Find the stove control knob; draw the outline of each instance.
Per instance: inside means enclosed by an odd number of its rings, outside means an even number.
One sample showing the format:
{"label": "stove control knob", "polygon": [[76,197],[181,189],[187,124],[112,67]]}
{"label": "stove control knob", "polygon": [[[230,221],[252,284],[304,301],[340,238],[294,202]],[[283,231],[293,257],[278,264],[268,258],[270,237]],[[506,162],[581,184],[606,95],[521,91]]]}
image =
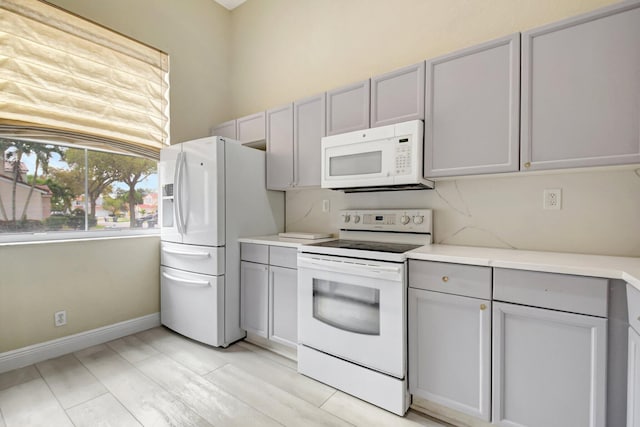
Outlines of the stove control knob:
{"label": "stove control knob", "polygon": [[423,223],[424,219],[424,217],[420,215],[416,216],[414,216],[413,219],[414,224],[418,224],[418,225]]}
{"label": "stove control knob", "polygon": [[343,214],[343,222],[345,223],[349,223],[351,218],[349,214]]}
{"label": "stove control knob", "polygon": [[410,222],[410,217],[406,215],[402,215],[400,219],[401,224],[406,225]]}
{"label": "stove control knob", "polygon": [[361,218],[359,215],[355,215],[353,218],[353,222],[357,224],[358,223],[360,222]]}

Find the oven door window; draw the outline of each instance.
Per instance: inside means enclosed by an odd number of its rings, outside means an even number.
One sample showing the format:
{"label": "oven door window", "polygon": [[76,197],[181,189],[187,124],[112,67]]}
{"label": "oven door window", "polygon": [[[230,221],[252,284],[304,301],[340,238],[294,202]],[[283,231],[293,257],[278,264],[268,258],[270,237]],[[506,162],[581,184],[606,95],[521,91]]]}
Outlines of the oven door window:
{"label": "oven door window", "polygon": [[321,322],[345,331],[368,335],[380,335],[380,293],[378,289],[313,278],[313,317]]}
{"label": "oven door window", "polygon": [[329,161],[330,165],[329,170],[329,176],[334,177],[357,175],[379,174],[382,170],[382,151],[373,151],[368,152],[330,157]]}

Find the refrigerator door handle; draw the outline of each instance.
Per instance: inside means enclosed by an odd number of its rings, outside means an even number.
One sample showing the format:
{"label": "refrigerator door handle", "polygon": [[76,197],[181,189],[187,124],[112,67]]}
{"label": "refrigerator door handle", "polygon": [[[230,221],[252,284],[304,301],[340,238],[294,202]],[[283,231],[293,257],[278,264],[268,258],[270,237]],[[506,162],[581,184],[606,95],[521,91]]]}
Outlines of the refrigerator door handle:
{"label": "refrigerator door handle", "polygon": [[183,223],[182,206],[182,187],[181,182],[183,162],[183,152],[179,152],[176,161],[176,165],[174,177],[174,189],[175,193],[174,197],[175,203],[176,225],[180,234],[185,234],[185,231]]}
{"label": "refrigerator door handle", "polygon": [[[181,193],[181,213],[183,233],[186,234],[188,225],[189,209],[190,204],[188,187],[189,187],[188,182],[182,182],[185,181],[185,172],[187,168],[187,153],[182,151],[182,165],[180,173],[181,188],[185,188],[184,193]],[[186,206],[186,214],[182,210],[182,206]]]}
{"label": "refrigerator door handle", "polygon": [[192,287],[208,287],[211,285],[209,281],[195,280],[191,280],[179,278],[168,274],[164,272],[162,274],[165,278],[170,280],[179,284],[183,284]]}

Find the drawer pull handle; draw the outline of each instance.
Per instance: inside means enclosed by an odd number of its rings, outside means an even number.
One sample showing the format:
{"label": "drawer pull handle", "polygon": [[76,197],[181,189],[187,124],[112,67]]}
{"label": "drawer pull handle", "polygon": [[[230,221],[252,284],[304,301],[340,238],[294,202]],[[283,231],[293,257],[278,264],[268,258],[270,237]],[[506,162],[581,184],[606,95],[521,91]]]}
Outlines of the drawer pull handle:
{"label": "drawer pull handle", "polygon": [[525,168],[529,168],[531,167],[531,163],[530,162],[526,162],[525,164],[524,162],[524,166]]}
{"label": "drawer pull handle", "polygon": [[447,282],[449,281],[449,277],[447,276],[443,276],[442,279],[443,282]]}
{"label": "drawer pull handle", "polygon": [[484,311],[487,307],[485,304],[481,304],[480,306],[480,310]]}

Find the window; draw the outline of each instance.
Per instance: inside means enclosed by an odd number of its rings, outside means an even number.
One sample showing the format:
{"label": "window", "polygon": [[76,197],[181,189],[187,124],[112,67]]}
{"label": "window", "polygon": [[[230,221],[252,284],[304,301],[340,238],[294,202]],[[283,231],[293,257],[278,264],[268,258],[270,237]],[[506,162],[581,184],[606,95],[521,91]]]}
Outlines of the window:
{"label": "window", "polygon": [[114,231],[118,232],[158,228],[158,183],[157,164],[155,160],[112,152],[24,140],[0,138],[0,150],[3,160],[3,168],[0,172],[0,240],[24,240],[27,235],[42,238],[41,232],[52,238],[67,238],[75,232],[93,231],[98,232]]}
{"label": "window", "polygon": [[2,63],[0,70],[0,222],[0,242],[55,238],[86,237],[88,232],[101,235],[155,229],[158,223],[157,214],[158,179],[157,166],[160,150],[169,143],[169,59],[167,54],[39,0],[0,0],[0,56]]}

